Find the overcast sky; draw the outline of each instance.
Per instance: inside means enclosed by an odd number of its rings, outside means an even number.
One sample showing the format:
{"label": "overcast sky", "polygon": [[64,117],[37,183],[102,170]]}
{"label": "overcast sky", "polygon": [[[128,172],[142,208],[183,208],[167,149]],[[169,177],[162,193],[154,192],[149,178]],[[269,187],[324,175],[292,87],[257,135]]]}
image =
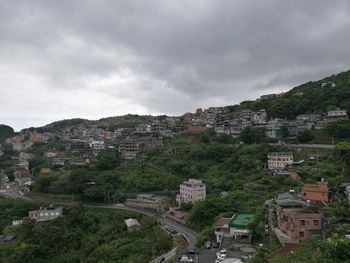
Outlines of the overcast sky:
{"label": "overcast sky", "polygon": [[16,130],[31,126],[40,126],[56,120],[77,117],[93,119],[130,113],[179,115],[187,111],[193,111],[198,107],[231,105],[247,99],[254,99],[263,94],[284,91],[310,80],[316,80],[331,74],[350,69],[350,1],[302,0],[291,1],[275,0],[136,0],[76,0],[36,1],[0,0],[0,122],[13,126]]}

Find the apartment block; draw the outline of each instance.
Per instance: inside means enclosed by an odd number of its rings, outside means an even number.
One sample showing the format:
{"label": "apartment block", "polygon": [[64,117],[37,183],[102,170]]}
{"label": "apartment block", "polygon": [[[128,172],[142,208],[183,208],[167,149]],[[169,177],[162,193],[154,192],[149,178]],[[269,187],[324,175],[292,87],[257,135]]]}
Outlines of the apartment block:
{"label": "apartment block", "polygon": [[186,203],[194,203],[198,201],[203,200],[206,198],[206,185],[201,181],[203,180],[191,179],[187,180],[189,181],[184,181],[180,186],[180,192],[177,196],[176,201],[179,203],[185,202]]}

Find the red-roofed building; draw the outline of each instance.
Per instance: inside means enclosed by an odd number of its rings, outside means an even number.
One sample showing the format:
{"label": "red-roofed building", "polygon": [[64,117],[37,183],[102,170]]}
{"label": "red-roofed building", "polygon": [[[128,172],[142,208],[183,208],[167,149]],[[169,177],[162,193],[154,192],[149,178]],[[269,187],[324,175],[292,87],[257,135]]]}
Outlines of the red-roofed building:
{"label": "red-roofed building", "polygon": [[326,204],[328,201],[328,183],[323,181],[322,181],[315,184],[304,184],[303,188],[302,189],[302,196],[303,200],[307,201],[308,200],[318,203],[322,203]]}

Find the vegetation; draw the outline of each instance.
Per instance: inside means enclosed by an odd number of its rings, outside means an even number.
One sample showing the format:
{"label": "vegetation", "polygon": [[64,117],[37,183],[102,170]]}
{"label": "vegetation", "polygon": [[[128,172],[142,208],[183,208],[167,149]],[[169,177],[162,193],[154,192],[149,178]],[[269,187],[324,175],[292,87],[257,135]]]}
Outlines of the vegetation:
{"label": "vegetation", "polygon": [[1,142],[6,139],[13,136],[15,133],[12,127],[2,124],[0,124],[0,142]]}
{"label": "vegetation", "polygon": [[[48,222],[39,223],[31,222],[27,222],[22,225],[6,228],[4,232],[16,235],[16,242],[0,245],[0,261],[5,263],[10,262],[26,263],[35,262],[71,263],[78,262],[128,262],[132,263],[143,262],[148,262],[155,256],[170,250],[172,246],[172,241],[169,235],[160,229],[158,225],[154,220],[136,213],[106,209],[86,209],[81,206],[77,206],[64,210],[65,217]],[[0,199],[0,223],[2,227],[9,224],[12,218],[17,217],[23,217],[28,209],[36,206],[34,204],[22,203]],[[136,218],[140,222],[141,227],[140,231],[132,232],[127,231],[124,219],[128,218]]]}
{"label": "vegetation", "polygon": [[[247,101],[243,102],[239,105],[233,106],[230,108],[233,110],[247,109],[256,110],[265,109],[269,117],[278,118],[283,118],[292,119],[301,114],[318,112],[320,113],[339,108],[350,111],[350,70],[339,74],[330,76],[324,79],[317,81],[309,82],[294,88],[278,97],[266,100],[256,101]],[[332,88],[330,84],[322,87],[322,82],[334,82],[337,86]]]}

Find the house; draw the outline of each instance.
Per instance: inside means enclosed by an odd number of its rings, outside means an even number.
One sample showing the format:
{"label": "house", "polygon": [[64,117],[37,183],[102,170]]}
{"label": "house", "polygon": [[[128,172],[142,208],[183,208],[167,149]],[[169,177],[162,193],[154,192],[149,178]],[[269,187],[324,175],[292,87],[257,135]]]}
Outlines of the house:
{"label": "house", "polygon": [[276,94],[268,94],[260,96],[260,100],[268,100],[276,98],[278,95]]}
{"label": "house", "polygon": [[96,140],[92,141],[89,143],[89,147],[93,149],[94,150],[103,150],[105,149],[105,145],[104,141],[94,141]]}
{"label": "house", "polygon": [[334,111],[328,111],[327,114],[327,120],[331,121],[334,120],[346,119],[348,118],[347,113],[347,111],[345,110],[336,110]]}
{"label": "house", "polygon": [[87,144],[86,142],[82,140],[75,139],[70,143],[68,145],[68,150],[74,153],[81,153],[87,150]]}
{"label": "house", "polygon": [[36,221],[37,222],[51,221],[63,216],[63,208],[61,207],[53,208],[49,207],[51,208],[46,208],[42,209],[29,211],[28,214],[29,218]]}
{"label": "house", "polygon": [[129,219],[124,220],[125,223],[127,227],[129,232],[131,232],[140,230],[141,225],[140,224],[136,219],[129,218]]}
{"label": "house", "polygon": [[292,164],[293,162],[293,154],[289,152],[273,152],[268,154],[268,169],[273,170],[271,171],[280,170],[284,170],[287,166]]}
{"label": "house", "polygon": [[25,169],[23,168],[16,168],[14,174],[15,178],[15,182],[21,187],[25,186],[26,185],[31,184],[33,177],[31,173]]}
{"label": "house", "polygon": [[138,194],[135,199],[126,199],[125,205],[129,206],[145,208],[148,208],[160,210],[165,209],[166,205],[167,207],[167,202],[168,198],[165,196],[159,196],[151,194]]}
{"label": "house", "polygon": [[316,207],[312,206],[312,204],[303,200],[294,192],[288,192],[286,193],[279,194],[276,200],[276,207],[277,225],[278,229],[288,236],[291,240],[291,243],[297,243],[302,242],[311,238],[318,238],[322,237],[323,231],[323,221],[324,217],[323,212]]}
{"label": "house", "polygon": [[187,180],[189,181],[184,181],[180,186],[180,193],[177,195],[176,200],[179,204],[183,202],[188,203],[194,203],[198,201],[203,200],[206,198],[206,185],[201,181],[203,180],[191,179]]}
{"label": "house", "polygon": [[29,170],[29,160],[32,156],[31,154],[23,152],[20,152],[19,156],[19,160],[18,167],[22,167],[26,169],[27,170]]}
{"label": "house", "polygon": [[322,179],[322,181],[315,184],[304,184],[302,190],[302,199],[305,201],[310,201],[315,203],[318,207],[322,207],[327,206],[328,200],[329,202],[328,193],[328,183],[326,182]]}
{"label": "house", "polygon": [[24,220],[13,220],[12,223],[13,226],[20,225],[24,223]]}
{"label": "house", "polygon": [[119,145],[119,151],[122,157],[127,160],[135,159],[137,154],[139,150],[139,146],[136,140],[128,138],[122,140]]}
{"label": "house", "polygon": [[221,218],[214,226],[215,231],[216,239],[217,242],[221,242],[224,237],[228,237],[236,239],[243,237],[249,238],[248,239],[248,241],[251,242],[252,234],[250,228],[249,230],[249,225],[254,219],[254,214],[252,213],[236,213],[233,217],[229,218]]}

